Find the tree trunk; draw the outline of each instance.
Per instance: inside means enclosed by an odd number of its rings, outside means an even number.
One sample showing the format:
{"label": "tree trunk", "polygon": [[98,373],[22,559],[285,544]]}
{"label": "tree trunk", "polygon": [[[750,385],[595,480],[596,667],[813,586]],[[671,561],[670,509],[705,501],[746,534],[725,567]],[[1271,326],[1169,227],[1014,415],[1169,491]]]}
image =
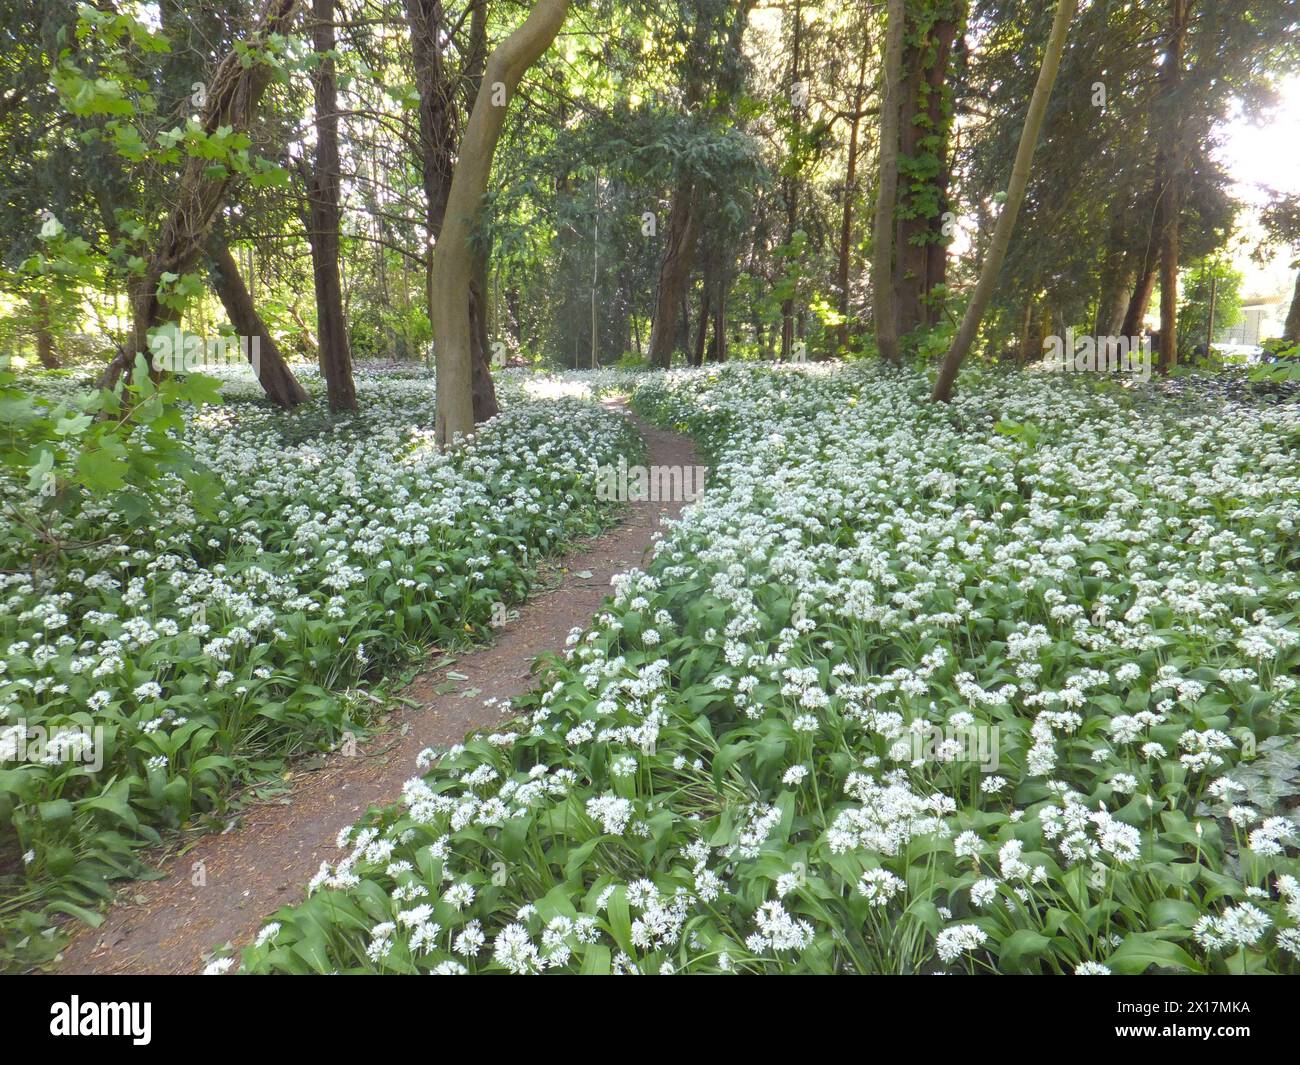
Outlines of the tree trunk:
{"label": "tree trunk", "polygon": [[1104,298],[1098,318],[1098,332],[1105,336],[1122,336],[1122,328],[1127,309],[1127,294],[1134,283],[1134,276],[1130,271],[1118,277],[1112,290]]}
{"label": "tree trunk", "polygon": [[1021,133],[1004,204],[980,275],[958,331],[943,361],[932,394],[932,400],[946,402],[951,398],[952,387],[961,364],[973,341],[997,282],[1028,182],[1032,158],[1056,77],[1070,22],[1073,16],[1077,0],[1058,0],[1038,79],[1029,106]]}
{"label": "tree trunk", "polygon": [[[212,261],[211,280],[238,336],[248,338],[248,351],[255,375],[269,398],[282,407],[289,408],[308,401],[309,397],[290,369],[256,309],[251,296],[240,275],[238,266],[225,241],[215,236],[208,239],[207,250]],[[255,337],[258,345],[255,356],[251,345]]]}
{"label": "tree trunk", "polygon": [[303,319],[298,306],[297,297],[289,306],[288,311],[290,316],[301,331],[304,348],[314,356],[318,356],[318,346],[315,336],[307,322]]}
{"label": "tree trunk", "polygon": [[[508,103],[527,69],[545,52],[556,36],[567,14],[568,0],[537,0],[526,19],[489,56],[470,117],[461,141],[444,215],[442,234],[433,251],[433,294],[431,315],[436,346],[437,380],[436,398],[437,410],[436,438],[442,447],[473,432],[474,327],[471,321],[470,304],[476,274],[483,277],[477,269],[471,239],[487,187],[494,153],[506,116]],[[481,319],[485,308],[479,300]]]}
{"label": "tree trunk", "polygon": [[712,361],[719,363],[726,362],[728,355],[727,320],[727,301],[729,285],[729,274],[725,260],[719,264],[713,310],[713,341],[709,356]]}
{"label": "tree trunk", "polygon": [[32,297],[31,304],[37,347],[37,356],[43,367],[56,370],[61,365],[54,351],[54,338],[48,296],[45,292],[39,292]]}
{"label": "tree trunk", "polygon": [[412,50],[414,80],[419,97],[418,115],[422,181],[426,199],[427,226],[430,238],[435,241],[440,230],[454,169],[454,144],[453,121],[455,110],[454,84],[446,71],[443,60],[445,42],[440,39],[448,30],[441,0],[406,0],[405,4]]}
{"label": "tree trunk", "polygon": [[1165,375],[1177,362],[1177,294],[1180,228],[1183,188],[1182,106],[1179,90],[1187,21],[1188,0],[1168,0],[1170,22],[1166,47],[1160,71],[1162,106],[1157,112],[1162,140],[1158,167],[1162,175],[1162,191],[1158,206],[1160,245],[1160,308],[1161,320],[1158,368]]}
{"label": "tree trunk", "polygon": [[838,311],[841,321],[837,329],[837,347],[842,350],[847,347],[850,303],[849,280],[852,243],[852,209],[857,190],[857,171],[859,148],[859,138],[866,88],[866,71],[870,37],[863,31],[863,51],[860,62],[851,118],[841,218],[841,226],[837,267]]}
{"label": "tree trunk", "polygon": [[707,338],[712,315],[713,284],[716,260],[714,251],[711,247],[703,257],[700,306],[696,333],[690,363],[695,367],[703,364],[707,347]]}
{"label": "tree trunk", "polygon": [[[797,228],[800,185],[796,165],[791,165],[783,186],[783,197],[786,208],[784,242],[787,249],[792,245]],[[802,41],[802,6],[799,0],[794,1],[790,73],[789,77],[791,101],[795,99],[795,88],[800,82],[801,45]],[[781,361],[789,361],[792,352],[794,333],[793,319],[794,311],[794,297],[792,293],[781,302],[782,325],[781,334]],[[790,163],[797,163],[799,156],[795,156]],[[795,105],[798,114],[800,105]]]}
{"label": "tree trunk", "polygon": [[1127,337],[1136,337],[1141,335],[1153,292],[1156,274],[1154,263],[1150,262],[1143,266],[1135,282],[1132,294],[1129,300],[1119,335]]}
{"label": "tree trunk", "polygon": [[488,296],[488,250],[484,248],[475,254],[475,272],[470,284],[469,307],[472,348],[471,387],[474,421],[478,424],[498,414],[500,408],[490,367],[491,353],[488,322],[489,303]]}
{"label": "tree trunk", "polygon": [[[446,35],[450,32],[441,0],[405,0],[416,85],[420,100],[419,117],[421,174],[426,200],[426,230],[434,246],[442,233],[447,202],[453,177],[457,135],[456,79],[445,66]],[[471,322],[472,360],[471,393],[476,424],[498,414],[499,406],[491,373],[487,291],[488,253],[482,252],[475,256],[475,270],[470,285],[469,312]],[[486,43],[486,3],[478,0],[471,13],[470,36],[463,73],[473,93],[480,88]],[[426,278],[427,305],[432,319],[433,291],[432,252]]]}
{"label": "tree trunk", "polygon": [[899,92],[892,106],[898,110],[898,148],[899,174],[893,225],[893,284],[899,336],[913,331],[921,322],[921,291],[925,268],[925,249],[920,240],[926,228],[926,218],[910,217],[912,197],[918,193],[916,176],[903,178],[903,160],[911,161],[920,153],[919,142],[925,131],[917,126],[917,117],[922,85],[927,80],[923,65],[931,46],[924,26],[918,26],[915,14],[907,18]]}
{"label": "tree trunk", "polygon": [[1032,361],[1036,353],[1042,349],[1036,349],[1033,327],[1035,320],[1036,301],[1032,296],[1026,302],[1020,337],[1017,349],[1016,360],[1018,366],[1022,366]]}
{"label": "tree trunk", "polygon": [[1121,326],[1127,304],[1127,297],[1134,280],[1132,262],[1133,257],[1127,241],[1123,215],[1118,207],[1112,207],[1099,277],[1096,309],[1092,331],[1095,336],[1113,336]]}
{"label": "tree trunk", "polygon": [[591,334],[590,355],[590,369],[596,369],[599,365],[599,328],[597,303],[598,299],[599,279],[599,170],[593,181],[593,247],[590,298],[590,330]]}
{"label": "tree trunk", "polygon": [[[209,160],[191,157],[185,163],[169,214],[160,231],[156,247],[140,277],[129,287],[133,331],[99,379],[100,387],[114,388],[124,371],[135,364],[136,355],[149,352],[149,333],[169,316],[158,291],[164,274],[182,275],[191,269],[201,252],[212,225],[226,198],[234,177],[228,171],[221,177],[208,177]],[[266,0],[261,18],[243,47],[230,50],[216,67],[208,86],[207,102],[200,123],[204,133],[213,134],[223,125],[237,132],[247,132],[255,116],[256,108],[271,78],[271,67],[255,59],[269,36],[288,33],[296,12],[297,0]]]}
{"label": "tree trunk", "polygon": [[1206,359],[1209,360],[1213,355],[1217,285],[1217,263],[1213,267],[1214,271],[1211,275],[1206,331],[1206,336],[1204,349]]}
{"label": "tree trunk", "polygon": [[312,43],[319,62],[312,72],[314,96],[316,144],[314,169],[310,177],[309,202],[309,233],[317,311],[318,355],[322,375],[326,382],[329,407],[333,411],[351,411],[357,408],[350,349],[343,306],[343,292],[340,271],[340,171],[337,90],[332,53],[335,46],[334,0],[312,0]]}
{"label": "tree trunk", "polygon": [[1112,232],[1112,237],[1108,244],[1101,274],[1093,331],[1095,336],[1115,336],[1121,331],[1128,304],[1128,295],[1135,282],[1135,276],[1130,264],[1130,258],[1120,245],[1123,232]]}
{"label": "tree trunk", "polygon": [[655,311],[652,323],[649,347],[649,361],[653,367],[666,369],[670,366],[675,343],[677,309],[684,297],[689,277],[696,239],[693,180],[689,176],[681,178],[674,190],[670,209],[666,248],[661,261]]}
{"label": "tree trunk", "polygon": [[1300,342],[1300,273],[1297,273],[1293,296],[1283,330],[1283,339],[1292,343]]}
{"label": "tree trunk", "polygon": [[[898,332],[903,335],[935,320],[935,312],[926,301],[932,286],[941,283],[946,274],[946,238],[943,233],[943,214],[949,181],[945,133],[932,148],[924,142],[947,129],[944,104],[949,62],[958,24],[945,18],[930,26],[925,37],[908,46],[900,106],[899,157],[913,160],[932,151],[939,161],[931,177],[912,179],[912,186],[903,197],[903,207],[895,227],[895,286],[897,294]],[[934,214],[918,214],[915,202],[936,204]],[[918,118],[918,106],[924,93],[926,107],[922,117]]]}
{"label": "tree trunk", "polygon": [[893,274],[893,237],[898,175],[899,129],[899,99],[906,7],[904,0],[889,0],[888,7],[881,106],[878,188],[873,231],[873,314],[877,346],[882,358],[893,365],[899,363],[897,296]]}

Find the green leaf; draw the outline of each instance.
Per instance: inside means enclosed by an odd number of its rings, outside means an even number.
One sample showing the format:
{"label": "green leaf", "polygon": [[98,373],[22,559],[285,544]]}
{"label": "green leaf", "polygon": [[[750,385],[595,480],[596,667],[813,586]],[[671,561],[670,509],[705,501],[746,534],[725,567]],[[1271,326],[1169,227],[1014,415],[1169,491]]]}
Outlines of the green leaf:
{"label": "green leaf", "polygon": [[1201,973],[1202,969],[1187,952],[1174,943],[1158,938],[1157,933],[1131,933],[1126,938],[1105,963],[1117,975],[1140,975],[1152,968],[1182,972]]}
{"label": "green leaf", "polygon": [[107,447],[99,450],[84,452],[80,455],[77,465],[80,481],[93,492],[104,493],[118,490],[125,485],[124,469],[120,455],[112,453]]}
{"label": "green leaf", "polygon": [[38,803],[38,816],[44,823],[52,825],[62,824],[71,820],[74,810],[72,803],[64,798]]}
{"label": "green leaf", "polygon": [[1000,967],[1005,971],[1024,973],[1033,971],[1035,967],[1031,966],[1028,962],[1042,957],[1046,954],[1052,942],[1051,938],[1029,929],[1018,929],[1004,940],[999,951]]}

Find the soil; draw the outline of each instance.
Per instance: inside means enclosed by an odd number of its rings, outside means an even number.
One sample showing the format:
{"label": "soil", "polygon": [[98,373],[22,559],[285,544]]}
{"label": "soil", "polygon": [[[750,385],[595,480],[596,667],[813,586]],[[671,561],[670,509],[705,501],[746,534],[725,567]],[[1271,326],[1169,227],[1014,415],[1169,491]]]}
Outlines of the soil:
{"label": "soil", "polygon": [[[316,757],[296,766],[288,776],[287,790],[276,797],[244,807],[223,833],[203,836],[181,853],[157,856],[158,880],[128,884],[97,929],[81,926],[52,968],[66,974],[188,974],[200,972],[213,950],[229,943],[239,948],[249,942],[264,919],[280,907],[300,900],[322,861],[337,861],[336,838],[340,830],[359,821],[368,808],[397,801],[404,781],[418,774],[415,761],[421,749],[456,744],[472,731],[500,724],[509,717],[509,700],[534,686],[534,660],[547,651],[562,651],[571,628],[587,625],[607,596],[611,577],[647,562],[653,538],[663,519],[680,515],[681,502],[630,502],[624,522],[545,564],[539,581],[546,588],[530,598],[499,630],[494,643],[451,658],[434,651],[401,697],[417,704],[392,711],[382,732],[344,752]],[[609,403],[635,422],[647,444],[650,465],[700,465],[688,438],[654,429],[613,400]]]}

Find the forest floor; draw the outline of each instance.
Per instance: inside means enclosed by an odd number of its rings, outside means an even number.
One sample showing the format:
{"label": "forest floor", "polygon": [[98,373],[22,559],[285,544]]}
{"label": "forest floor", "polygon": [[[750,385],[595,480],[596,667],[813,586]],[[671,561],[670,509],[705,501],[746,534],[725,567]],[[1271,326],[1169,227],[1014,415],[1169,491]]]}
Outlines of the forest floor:
{"label": "forest floor", "polygon": [[[422,749],[457,744],[469,733],[506,720],[511,699],[529,690],[535,682],[533,667],[538,655],[562,651],[571,629],[586,626],[608,594],[611,577],[644,563],[661,522],[680,515],[681,502],[631,502],[623,523],[543,564],[535,593],[502,628],[495,643],[455,656],[433,653],[401,696],[413,704],[391,712],[380,732],[355,746],[355,752],[305,760],[315,768],[293,773],[287,794],[244,808],[225,832],[202,837],[186,851],[159,859],[159,880],[129,883],[99,928],[82,928],[64,950],[53,971],[69,974],[184,974],[200,972],[209,953],[227,943],[239,946],[249,941],[268,914],[301,898],[303,887],[323,861],[335,859],[338,832],[358,821],[369,807],[397,801],[405,781],[418,774],[416,759]],[[647,465],[686,466],[700,464],[689,439],[651,427],[611,399],[635,423],[647,443]]]}

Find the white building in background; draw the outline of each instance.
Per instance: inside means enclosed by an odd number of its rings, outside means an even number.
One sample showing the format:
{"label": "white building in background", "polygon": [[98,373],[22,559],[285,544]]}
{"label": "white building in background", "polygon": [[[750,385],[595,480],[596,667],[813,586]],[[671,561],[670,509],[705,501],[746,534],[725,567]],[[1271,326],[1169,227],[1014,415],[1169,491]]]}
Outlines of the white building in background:
{"label": "white building in background", "polygon": [[1290,291],[1283,293],[1243,296],[1240,303],[1241,319],[1235,326],[1215,330],[1215,343],[1257,346],[1264,340],[1281,336],[1289,304]]}

